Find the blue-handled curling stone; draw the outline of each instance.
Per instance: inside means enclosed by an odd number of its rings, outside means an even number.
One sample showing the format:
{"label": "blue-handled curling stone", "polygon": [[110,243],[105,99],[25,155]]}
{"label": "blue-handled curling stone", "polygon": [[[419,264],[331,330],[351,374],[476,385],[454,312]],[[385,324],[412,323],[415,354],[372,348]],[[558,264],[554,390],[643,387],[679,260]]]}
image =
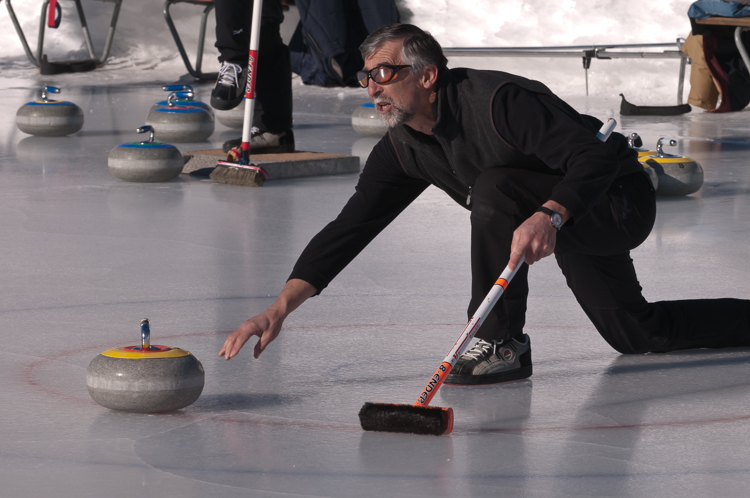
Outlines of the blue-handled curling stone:
{"label": "blue-handled curling stone", "polygon": [[106,350],[92,360],[88,367],[86,379],[89,392],[94,401],[109,409],[128,412],[151,413],[177,410],[190,405],[198,399],[204,387],[204,369],[199,360],[189,352],[178,348],[151,344],[149,321],[145,318],[141,323],[141,345],[121,347]]}
{"label": "blue-handled curling stone", "polygon": [[229,128],[241,130],[244,122],[244,111],[245,107],[244,103],[244,99],[239,105],[232,109],[228,110],[220,110],[216,109],[214,110],[216,118],[220,123]]}
{"label": "blue-handled curling stone", "polygon": [[[666,138],[660,138],[657,143],[657,149],[655,154],[642,156],[638,158],[641,163],[653,169],[658,177],[658,187],[656,191],[657,195],[672,196],[688,195],[698,191],[702,187],[704,180],[704,172],[702,166],[695,160],[685,156],[666,154],[663,150],[663,143]],[[677,146],[676,140],[669,140],[669,146]]]}
{"label": "blue-handled curling stone", "polygon": [[355,109],[352,115],[352,126],[356,133],[363,136],[371,136],[381,138],[387,131],[387,125],[383,122],[376,109],[373,103],[365,103]]}
{"label": "blue-handled curling stone", "polygon": [[69,135],[78,131],[82,128],[84,121],[84,116],[81,108],[72,102],[52,100],[47,99],[49,93],[60,93],[60,88],[46,85],[42,91],[41,100],[25,103],[16,113],[16,125],[23,133],[39,136],[62,136]]}
{"label": "blue-handled curling stone", "polygon": [[209,105],[201,101],[195,99],[195,93],[191,85],[167,85],[163,86],[163,90],[170,92],[167,99],[158,102],[151,106],[148,116],[158,107],[170,106],[171,105],[198,107],[204,109],[213,115],[213,108]]}
{"label": "blue-handled curling stone", "polygon": [[110,152],[108,159],[108,166],[111,173],[119,179],[135,182],[157,182],[171,180],[180,174],[184,166],[184,158],[176,147],[166,143],[156,142],[154,128],[148,125],[136,129],[138,133],[150,133],[149,140],[140,142],[132,142],[119,145]]}
{"label": "blue-handled curling stone", "polygon": [[211,112],[203,108],[192,105],[176,105],[177,92],[172,92],[168,98],[168,106],[157,106],[147,115],[146,124],[158,129],[160,139],[170,142],[184,143],[189,142],[198,142],[207,139],[215,130],[214,118]]}

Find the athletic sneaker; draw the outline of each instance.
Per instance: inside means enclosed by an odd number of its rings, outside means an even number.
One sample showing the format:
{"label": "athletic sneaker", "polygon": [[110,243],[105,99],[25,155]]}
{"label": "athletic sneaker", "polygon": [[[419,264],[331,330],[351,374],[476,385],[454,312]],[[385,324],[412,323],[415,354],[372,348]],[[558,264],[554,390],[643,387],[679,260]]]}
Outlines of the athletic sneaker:
{"label": "athletic sneaker", "polygon": [[[281,133],[262,132],[256,128],[251,129],[251,137],[250,148],[251,154],[278,153],[294,152],[295,148],[294,135],[291,129]],[[233,148],[241,146],[242,141],[241,137],[224,142],[222,149],[225,153]]]}
{"label": "athletic sneaker", "polygon": [[223,62],[218,75],[217,81],[212,91],[210,103],[213,108],[220,110],[229,110],[238,106],[242,101],[245,94],[247,78],[247,73],[244,68],[237,64],[227,62]]}
{"label": "athletic sneaker", "polygon": [[445,381],[446,384],[465,385],[491,384],[526,378],[532,376],[531,350],[529,335],[524,334],[524,343],[515,339],[489,342],[481,339],[468,351],[461,356]]}

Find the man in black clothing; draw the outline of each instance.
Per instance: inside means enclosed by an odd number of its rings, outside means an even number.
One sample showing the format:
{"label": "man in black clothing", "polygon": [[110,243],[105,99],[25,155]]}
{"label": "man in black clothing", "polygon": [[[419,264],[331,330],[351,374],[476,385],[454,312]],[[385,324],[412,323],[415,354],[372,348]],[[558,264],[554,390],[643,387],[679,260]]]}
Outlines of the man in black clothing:
{"label": "man in black clothing", "polygon": [[[294,152],[294,139],[292,129],[292,104],[291,63],[289,49],[283,42],[280,33],[280,26],[284,19],[283,10],[280,0],[264,0],[262,7],[258,53],[255,106],[252,126],[258,129],[251,136],[251,150],[255,153]],[[220,53],[219,60],[222,64],[210,100],[211,106],[219,110],[231,110],[242,102],[246,90],[250,32],[253,2],[246,0],[215,0],[216,32],[216,47]],[[242,143],[240,138],[227,141],[223,148],[225,152]]]}
{"label": "man in black clothing", "polygon": [[703,347],[715,348],[747,345],[750,334],[750,302],[736,299],[648,302],[643,298],[629,252],[645,240],[653,226],[656,209],[654,188],[623,135],[615,133],[604,143],[595,136],[602,122],[576,112],[541,83],[501,72],[446,68],[447,61],[435,39],[415,26],[398,23],[373,32],[361,47],[366,67],[358,76],[390,129],[369,156],[354,194],[337,218],[314,237],[299,259],[277,301],[263,313],[244,322],[226,341],[219,354],[230,360],[253,334],[261,338],[255,346],[256,358],[278,334],[287,315],[308,298],[317,294],[391,221],[430,184],[435,184],[471,212],[472,297],[467,314],[471,316],[507,263],[513,269],[525,258],[515,277],[476,335],[479,341],[460,358],[445,383],[486,384],[528,377],[532,374],[530,338],[523,332],[528,290],[528,266],[553,253],[572,292],[603,338],[620,353],[639,353]]}

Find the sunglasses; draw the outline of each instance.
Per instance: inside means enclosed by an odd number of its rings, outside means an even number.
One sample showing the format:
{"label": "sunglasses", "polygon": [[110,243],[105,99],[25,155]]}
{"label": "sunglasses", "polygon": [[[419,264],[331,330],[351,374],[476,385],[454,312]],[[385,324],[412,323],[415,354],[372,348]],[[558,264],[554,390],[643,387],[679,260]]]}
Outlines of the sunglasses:
{"label": "sunglasses", "polygon": [[382,65],[368,71],[363,70],[356,73],[357,79],[361,87],[366,88],[368,87],[370,78],[378,84],[383,84],[391,81],[395,79],[397,75],[397,72],[404,68],[413,67],[410,65]]}

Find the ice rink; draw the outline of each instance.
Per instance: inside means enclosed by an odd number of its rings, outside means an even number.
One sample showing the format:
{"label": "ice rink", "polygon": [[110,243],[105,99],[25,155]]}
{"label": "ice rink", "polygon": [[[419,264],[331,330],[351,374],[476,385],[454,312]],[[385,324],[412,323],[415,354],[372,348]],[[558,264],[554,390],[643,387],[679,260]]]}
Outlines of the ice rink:
{"label": "ice rink", "polygon": [[[255,361],[249,347],[229,363],[216,355],[228,333],[273,302],[307,241],[339,212],[357,184],[357,174],[273,181],[260,188],[229,186],[186,175],[166,183],[142,184],[119,181],[107,170],[107,155],[115,145],[136,140],[150,105],[164,97],[160,85],[176,81],[181,71],[138,77],[136,83],[76,75],[44,77],[18,64],[11,69],[24,76],[15,83],[3,80],[0,102],[0,276],[0,338],[5,350],[0,366],[0,493],[4,497],[561,497],[640,497],[747,496],[750,482],[750,349],[622,356],[606,345],[580,309],[552,257],[531,267],[527,329],[532,341],[534,375],[526,380],[485,387],[442,386],[432,404],[455,409],[454,433],[443,437],[363,432],[356,415],[365,401],[412,404],[465,325],[469,293],[469,214],[442,192],[431,187],[370,245],[325,291],[290,316],[280,337]],[[632,253],[647,300],[750,296],[750,138],[749,111],[715,115],[697,109],[678,117],[620,117],[618,96],[604,92],[586,98],[580,93],[563,95],[578,111],[619,120],[617,132],[638,132],[652,148],[660,136],[679,140],[679,147],[666,149],[695,158],[705,168],[704,188],[689,197],[659,198],[656,225],[647,241]],[[118,413],[95,404],[86,390],[86,367],[103,349],[138,344],[140,319],[150,318],[153,343],[185,348],[202,360],[207,381],[201,399],[183,410],[159,415]],[[351,111],[367,100],[363,90],[306,87],[294,79],[294,127],[297,149],[365,156],[376,140],[357,136],[351,127]],[[85,112],[84,130],[66,138],[28,137],[14,126],[15,111],[24,103],[36,99],[45,82],[63,87],[60,98],[77,103]],[[220,125],[207,143],[177,144],[181,152],[217,147],[240,133]],[[199,99],[208,101],[212,84],[195,84]]]}

